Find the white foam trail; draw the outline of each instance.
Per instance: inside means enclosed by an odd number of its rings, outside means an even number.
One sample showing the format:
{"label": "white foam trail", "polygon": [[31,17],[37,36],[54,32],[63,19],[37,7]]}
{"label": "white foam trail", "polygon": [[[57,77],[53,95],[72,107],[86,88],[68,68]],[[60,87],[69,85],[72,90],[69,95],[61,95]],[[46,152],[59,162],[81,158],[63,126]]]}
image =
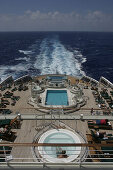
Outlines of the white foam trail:
{"label": "white foam trail", "polygon": [[83,56],[79,50],[80,49],[78,49],[74,51],[75,58],[79,58],[77,59],[81,61],[81,63],[83,63],[87,61],[86,57],[83,57]]}
{"label": "white foam trail", "polygon": [[86,58],[83,58],[82,63],[84,63],[88,60]]}
{"label": "white foam trail", "polygon": [[2,81],[8,77],[8,76],[12,75],[14,79],[15,77],[16,79],[16,76],[23,72],[28,71],[29,67],[28,63],[27,65],[26,65],[19,63],[21,64],[14,65],[8,66],[10,65],[4,65],[6,66],[2,65],[0,67],[0,75],[1,81]]}
{"label": "white foam trail", "polygon": [[27,69],[27,67],[23,64],[19,63],[21,64],[14,65],[8,66],[10,65],[5,66],[7,65],[3,66],[0,66],[0,70],[7,71],[7,70],[19,72],[17,71],[26,71]]}
{"label": "white foam trail", "polygon": [[20,53],[24,53],[26,55],[33,54],[33,51],[29,51],[19,50]]}
{"label": "white foam trail", "polygon": [[17,61],[21,60],[19,61],[23,60],[28,62],[30,59],[27,57],[22,57],[24,58],[21,57],[14,60],[19,60]]}
{"label": "white foam trail", "polygon": [[0,67],[0,78],[1,78],[0,82],[4,80],[9,76],[5,74],[5,70],[7,69],[4,65],[2,69],[2,67]]}
{"label": "white foam trail", "polygon": [[26,71],[27,69],[25,65],[19,64],[14,66],[9,66],[8,68],[13,71],[19,72],[20,71]]}
{"label": "white foam trail", "polygon": [[[12,75],[14,79],[15,78],[18,78],[16,77],[22,74],[24,74],[24,72],[30,72],[27,70],[32,67],[31,64],[32,63],[28,60],[30,60],[30,56],[28,56],[34,53],[31,51],[29,51],[19,50],[19,52],[23,53],[27,56],[25,57],[16,58],[15,61],[17,61],[17,60],[21,62],[19,63],[20,64],[10,65],[4,65],[6,66],[2,65],[0,67],[0,74],[1,80],[3,80],[7,78],[8,76]],[[24,61],[22,62],[20,61]]]}
{"label": "white foam trail", "polygon": [[[72,52],[66,49],[60,42],[57,38],[55,39],[50,39],[48,44],[48,39],[44,39],[41,44],[40,47],[40,53],[41,54],[37,55],[36,63],[35,61],[34,67],[39,69],[41,70],[41,74],[56,74],[54,73],[59,72],[61,74],[67,74],[77,76],[85,75],[85,73],[82,69],[81,63],[86,62],[86,58],[84,58],[82,54],[78,51],[76,49],[76,53],[75,54]],[[53,51],[49,52],[50,48],[48,45],[51,42],[53,49]],[[48,56],[48,54],[49,53],[52,55]]]}
{"label": "white foam trail", "polygon": [[24,50],[19,50],[19,52],[24,53],[26,56],[22,58],[22,57],[15,59],[16,60],[20,61],[20,63],[19,64],[8,66],[10,65],[0,66],[0,76],[2,79],[3,80],[12,74],[13,78],[18,78],[16,77],[20,75],[25,73],[23,72],[28,72],[26,73],[31,74],[33,73],[33,75],[38,74],[40,70],[40,74],[56,74],[57,72],[60,74],[64,74],[71,75],[75,76],[80,77],[83,75],[85,75],[85,73],[82,69],[82,63],[86,62],[86,58],[82,55],[78,48],[76,48],[73,50],[72,48],[68,49],[60,42],[57,36],[55,36],[52,38],[50,37],[43,39],[39,47],[39,42],[37,41],[27,49],[31,49],[26,51]]}

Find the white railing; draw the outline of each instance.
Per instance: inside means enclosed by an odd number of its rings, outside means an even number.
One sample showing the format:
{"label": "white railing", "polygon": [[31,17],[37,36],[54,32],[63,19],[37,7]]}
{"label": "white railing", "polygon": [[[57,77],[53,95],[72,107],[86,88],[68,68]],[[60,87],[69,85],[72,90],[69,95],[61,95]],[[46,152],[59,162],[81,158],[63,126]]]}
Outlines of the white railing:
{"label": "white railing", "polygon": [[[89,166],[93,167],[97,166],[97,169],[100,164],[101,168],[104,168],[105,164],[107,166],[111,166],[113,169],[113,144],[98,144],[99,147],[100,145],[100,149],[96,149],[96,146],[92,144],[86,144],[88,143],[82,144],[84,143],[74,144],[37,144],[39,143],[31,144],[30,143],[24,144],[25,143],[17,144],[7,144],[0,143],[0,147],[3,146],[2,150],[1,148],[0,151],[0,166],[13,166],[15,167],[21,165],[21,166],[24,165],[29,166],[30,163],[32,166],[36,166],[35,165],[44,167],[45,165],[49,167],[51,165],[56,167],[64,165],[64,166],[69,165],[73,167]],[[64,161],[64,158],[56,158],[59,160],[56,162],[52,162],[54,163],[47,161],[47,160],[46,156],[55,157],[57,155],[53,155],[53,153],[49,153],[50,150],[51,152],[51,147],[61,146],[63,150],[63,147],[66,147],[66,152],[68,156]],[[44,154],[40,156],[40,154],[39,153],[38,157],[33,156],[33,154],[31,148],[34,147],[40,151],[37,147],[42,145],[49,147],[48,148]],[[80,150],[76,148],[79,147],[77,146],[86,147],[87,152],[84,154],[82,151],[80,154],[76,153],[76,149],[78,150]],[[71,161],[66,162],[66,159],[68,159],[69,161],[69,156],[74,156],[77,158],[71,162]],[[11,149],[5,149],[6,145],[12,147]],[[73,148],[71,149],[74,145],[76,147],[74,150]],[[95,148],[93,149],[89,148],[91,147]],[[69,152],[71,152],[71,155],[69,155]],[[21,154],[20,150],[22,150],[22,152]],[[29,154],[28,151],[28,147],[29,149]],[[84,160],[83,157],[83,153],[84,155]],[[64,154],[63,154],[61,155],[66,155]],[[77,155],[79,156],[77,157],[76,157]],[[101,148],[103,147],[104,149]]]}

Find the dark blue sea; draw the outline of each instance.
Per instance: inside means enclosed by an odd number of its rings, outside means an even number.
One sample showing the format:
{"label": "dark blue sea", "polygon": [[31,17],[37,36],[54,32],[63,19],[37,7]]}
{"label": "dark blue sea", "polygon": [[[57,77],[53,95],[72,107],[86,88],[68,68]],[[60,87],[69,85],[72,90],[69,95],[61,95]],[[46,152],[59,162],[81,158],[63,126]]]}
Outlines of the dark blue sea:
{"label": "dark blue sea", "polygon": [[61,74],[66,74],[81,77],[85,75],[89,76],[99,81],[100,75],[105,77],[113,83],[113,33],[97,32],[0,32],[0,77],[2,81],[8,76],[12,75],[14,79],[27,74],[31,75],[50,74],[58,73]]}

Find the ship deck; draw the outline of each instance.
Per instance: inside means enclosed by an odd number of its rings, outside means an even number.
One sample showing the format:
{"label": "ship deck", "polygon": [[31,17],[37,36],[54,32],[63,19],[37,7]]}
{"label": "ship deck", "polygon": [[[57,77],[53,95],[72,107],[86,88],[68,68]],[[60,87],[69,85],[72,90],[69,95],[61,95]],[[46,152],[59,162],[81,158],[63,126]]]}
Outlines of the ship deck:
{"label": "ship deck", "polygon": [[[37,133],[39,133],[40,129],[42,130],[45,124],[49,123],[56,120],[45,120],[42,116],[42,120],[22,120],[21,123],[21,127],[18,129],[12,129],[12,131],[16,132],[16,138],[14,141],[14,143],[32,143],[34,138]],[[44,112],[43,114],[42,109],[40,112],[40,108],[35,108],[27,103],[31,95],[31,83],[28,83],[28,90],[24,91],[15,91],[12,93],[16,96],[20,96],[20,99],[16,102],[15,106],[9,105],[7,105],[7,109],[9,109],[13,112],[10,114],[17,116],[17,113],[29,115],[32,114],[36,114],[36,116],[41,115],[45,115],[46,113]],[[83,92],[87,99],[87,103],[77,111],[75,112],[69,113],[69,116],[79,115],[83,114],[84,115],[91,115],[91,108],[95,109],[94,110],[93,114],[97,116],[97,111],[99,111],[102,116],[102,117],[106,115],[103,115],[103,108],[101,109],[95,100],[94,96],[91,89],[90,83],[86,83],[82,81],[79,81],[79,85],[80,85],[85,88],[83,88]],[[64,125],[68,126],[74,130],[78,132],[81,132],[87,144],[87,139],[86,134],[90,134],[91,133],[89,128],[88,127],[87,120],[66,120],[66,116],[64,113],[65,120],[60,120]],[[19,158],[19,160],[16,160],[16,162],[21,160],[23,163],[24,159],[21,158],[30,158],[25,161],[34,161],[32,152],[31,147],[24,147],[26,148],[20,147],[13,147],[11,154],[13,158]],[[77,78],[74,78],[70,76],[68,76],[68,78],[70,81],[70,85],[72,86],[76,85],[77,81]],[[14,87],[14,86],[11,87],[13,88],[2,91],[1,92],[2,97],[3,95],[7,90],[11,92],[11,89],[15,88]],[[100,130],[101,132],[106,131],[106,133],[111,133],[113,134],[112,130]],[[41,76],[37,78],[40,81],[45,78],[45,76]],[[103,86],[101,83],[100,86],[98,88],[99,92],[103,87]],[[111,90],[111,88],[107,88],[109,95]],[[56,123],[59,127],[59,120],[57,120]],[[11,99],[10,98],[6,99],[11,103]],[[113,121],[110,121],[112,126],[113,128]],[[40,127],[41,125],[41,128],[37,130],[37,127]],[[4,117],[7,117],[7,115],[4,115]],[[1,116],[3,116],[2,113]]]}
{"label": "ship deck", "polygon": [[[41,114],[39,113],[44,114],[38,110],[38,106],[37,109],[37,111],[34,107],[34,106],[28,104],[29,99],[31,95],[31,84],[28,84],[29,89],[25,91],[18,91],[18,90],[13,92],[14,96],[20,96],[20,98],[16,103],[14,107],[13,105],[12,107],[10,98],[7,98],[7,99],[10,103],[10,105],[7,105],[7,109],[10,109],[13,113],[11,114],[14,114],[18,112],[21,114],[30,114],[32,113]],[[73,113],[71,114],[80,114],[82,112],[85,114],[85,113],[90,114],[90,109],[93,108],[99,110],[99,107],[95,101],[90,85],[90,84],[87,83],[87,84],[81,82],[79,83],[81,86],[85,86],[87,85],[88,87],[88,89],[83,88],[84,97],[85,95],[88,99],[87,102],[80,110]],[[76,83],[76,78],[70,77],[68,78],[71,80],[71,84],[73,87]],[[2,97],[3,95],[6,91],[7,91],[11,92],[12,91],[10,90],[14,88],[14,86],[11,87],[13,88],[9,89],[7,89],[3,91],[1,91]],[[37,78],[41,81],[44,77],[44,76]],[[85,111],[82,111],[83,109]]]}

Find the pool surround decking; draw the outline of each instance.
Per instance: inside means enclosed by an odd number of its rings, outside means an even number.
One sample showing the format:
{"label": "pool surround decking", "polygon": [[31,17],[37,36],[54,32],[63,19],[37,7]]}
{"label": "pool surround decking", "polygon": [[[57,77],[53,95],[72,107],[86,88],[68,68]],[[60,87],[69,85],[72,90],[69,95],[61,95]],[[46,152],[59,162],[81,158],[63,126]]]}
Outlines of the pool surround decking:
{"label": "pool surround decking", "polygon": [[[47,91],[50,90],[54,90],[58,91],[62,90],[67,91],[68,102],[68,106],[75,105],[75,104],[72,99],[74,96],[75,95],[71,93],[69,89],[65,88],[61,89],[63,88],[60,89],[54,88],[55,89],[51,88],[47,88],[47,90],[46,88],[44,92],[40,94],[40,96],[42,99],[42,106],[47,107],[51,107],[51,105],[46,105],[45,102],[46,104],[46,99]],[[54,107],[61,107],[58,105],[54,105]],[[64,107],[66,107],[65,104]]]}

